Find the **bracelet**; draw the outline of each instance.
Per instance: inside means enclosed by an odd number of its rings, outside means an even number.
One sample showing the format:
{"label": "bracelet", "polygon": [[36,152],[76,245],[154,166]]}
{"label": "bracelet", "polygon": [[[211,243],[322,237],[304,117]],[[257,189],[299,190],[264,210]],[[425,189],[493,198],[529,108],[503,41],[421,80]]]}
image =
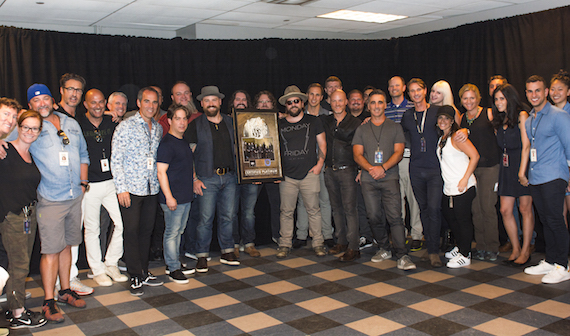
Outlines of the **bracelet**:
{"label": "bracelet", "polygon": [[194,182],[198,180],[197,176],[196,178],[195,176],[193,179]]}
{"label": "bracelet", "polygon": [[383,168],[384,172],[386,172],[387,171],[383,165],[384,164],[379,165]]}
{"label": "bracelet", "polygon": [[88,183],[90,181],[86,180],[82,180],[79,182],[87,182]]}

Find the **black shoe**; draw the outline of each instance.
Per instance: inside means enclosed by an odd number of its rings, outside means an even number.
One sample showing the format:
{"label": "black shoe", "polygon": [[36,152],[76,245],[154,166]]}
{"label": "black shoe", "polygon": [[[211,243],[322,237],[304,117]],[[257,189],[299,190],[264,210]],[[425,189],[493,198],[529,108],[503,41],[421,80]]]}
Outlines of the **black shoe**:
{"label": "black shoe", "polygon": [[25,309],[21,316],[17,318],[13,316],[13,313],[9,310],[6,311],[6,318],[10,325],[10,329],[35,328],[40,327],[44,325],[48,322],[46,318],[40,313],[32,311]]}
{"label": "black shoe", "polygon": [[233,265],[231,266],[236,266],[240,265],[240,262],[233,252],[228,252],[230,253],[225,253],[221,255],[220,261],[222,264]]}
{"label": "black shoe", "polygon": [[172,272],[170,272],[169,277],[171,281],[181,284],[185,284],[189,283],[189,281],[180,269]]}
{"label": "black shoe", "polygon": [[326,239],[324,242],[325,245],[329,248],[331,248],[335,246],[335,244],[334,239]]}
{"label": "black shoe", "polygon": [[147,271],[147,278],[152,279],[150,280],[155,280],[158,278],[151,273],[152,272]]}
{"label": "black shoe", "polygon": [[[186,264],[181,264],[180,271],[185,275],[191,275],[195,273],[195,269],[194,268],[190,268],[192,269],[186,267]],[[165,270],[165,274],[167,275],[171,274],[170,273],[168,266],[166,266]]]}
{"label": "black shoe", "polygon": [[411,251],[415,252],[416,251],[420,251],[422,248],[422,241],[420,240],[413,240],[411,245],[410,250]]}
{"label": "black shoe", "polygon": [[307,245],[307,240],[303,240],[297,239],[293,242],[292,247],[293,249],[297,249]]}
{"label": "black shoe", "polygon": [[207,258],[205,257],[199,257],[195,268],[196,268],[196,272],[200,273],[204,273],[208,272]]}
{"label": "black shoe", "polygon": [[142,283],[144,285],[153,287],[155,286],[159,286],[163,285],[163,281],[158,280],[158,279],[149,272],[146,278]]}
{"label": "black shoe", "polygon": [[131,295],[138,296],[140,296],[144,294],[144,290],[142,286],[142,283],[139,277],[132,277],[131,280],[130,291]]}

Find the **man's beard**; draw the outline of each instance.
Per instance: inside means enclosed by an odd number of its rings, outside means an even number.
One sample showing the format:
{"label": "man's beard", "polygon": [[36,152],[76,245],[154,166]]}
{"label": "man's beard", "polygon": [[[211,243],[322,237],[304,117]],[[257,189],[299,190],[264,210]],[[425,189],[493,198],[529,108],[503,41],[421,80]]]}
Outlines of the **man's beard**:
{"label": "man's beard", "polygon": [[220,109],[219,107],[212,106],[214,107],[214,110],[211,110],[211,107],[204,109],[204,113],[209,117],[213,117],[217,115],[219,113]]}
{"label": "man's beard", "polygon": [[[287,113],[292,117],[296,117],[303,111],[299,108],[297,107],[293,107],[289,109],[288,108]],[[295,112],[293,112],[293,108],[295,108],[298,110]]]}
{"label": "man's beard", "polygon": [[246,108],[245,104],[241,103],[239,104],[234,108],[237,110],[242,110]]}

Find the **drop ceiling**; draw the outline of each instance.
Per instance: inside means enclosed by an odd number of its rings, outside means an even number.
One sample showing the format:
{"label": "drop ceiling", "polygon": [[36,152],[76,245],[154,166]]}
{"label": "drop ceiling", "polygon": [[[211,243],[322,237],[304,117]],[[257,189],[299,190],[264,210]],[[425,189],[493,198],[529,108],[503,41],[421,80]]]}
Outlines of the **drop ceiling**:
{"label": "drop ceiling", "polygon": [[[284,0],[0,0],[0,25],[53,30],[133,35],[138,36],[176,37],[178,31],[194,26],[201,26],[234,29],[246,28],[259,30],[264,37],[282,36],[278,32],[288,31],[289,36],[303,37],[305,32],[311,32],[310,38],[319,37],[319,31],[324,39],[337,35],[342,38],[386,38],[410,35],[458,26],[462,24],[523,14],[568,5],[568,1],[552,0],[394,0],[387,1],[355,0],[289,0],[302,5],[283,4]],[[338,10],[345,9],[409,16],[405,19],[381,24],[319,18],[315,16]],[[213,38],[224,38],[224,29],[220,29],[219,36]]]}

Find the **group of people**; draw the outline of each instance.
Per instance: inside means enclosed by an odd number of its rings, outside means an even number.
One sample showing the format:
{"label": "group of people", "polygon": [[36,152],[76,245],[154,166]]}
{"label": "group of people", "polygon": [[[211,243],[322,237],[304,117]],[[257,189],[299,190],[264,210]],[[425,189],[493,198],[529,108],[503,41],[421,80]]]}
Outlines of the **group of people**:
{"label": "group of people", "polygon": [[[309,235],[315,256],[338,255],[340,261],[353,261],[361,256],[361,250],[374,244],[378,247],[370,261],[381,262],[396,257],[398,269],[411,270],[416,268],[408,254],[408,235],[412,251],[425,250],[421,257],[435,267],[442,267],[440,236],[448,224],[458,245],[445,253],[447,268],[467,267],[473,259],[496,261],[499,250],[498,216],[495,206],[500,197],[500,213],[513,250],[505,262],[514,267],[525,267],[525,274],[541,274],[543,283],[556,283],[570,279],[568,267],[568,231],[565,221],[570,159],[570,76],[560,71],[548,84],[541,76],[530,76],[525,92],[532,109],[525,108],[515,89],[501,76],[492,76],[489,82],[490,107],[480,107],[481,93],[474,84],[466,84],[458,91],[464,114],[456,108],[448,82],[436,81],[429,92],[423,79],[394,76],[388,81],[388,93],[370,86],[344,93],[341,80],[332,75],[323,84],[311,83],[304,94],[296,85],[288,86],[278,100],[270,91],[261,91],[252,99],[245,90],[236,90],[229,99],[228,113],[220,112],[224,95],[216,86],[204,86],[197,98],[204,113],[198,112],[188,83],[179,80],[171,89],[172,106],[162,111],[163,96],[160,87],[149,86],[139,90],[136,101],[138,110],[127,112],[128,97],[122,92],[114,92],[107,98],[95,87],[84,93],[87,81],[77,74],[65,73],[60,80],[61,101],[56,103],[47,85],[34,83],[27,89],[28,110],[12,99],[0,98],[0,138],[5,138],[0,147],[0,232],[6,253],[0,255],[0,286],[5,280],[9,310],[5,313],[11,328],[40,327],[49,321],[62,322],[65,318],[55,303],[86,307],[82,296],[94,292],[77,278],[78,246],[84,238],[90,274],[99,286],[129,281],[131,295],[144,295],[144,286],[160,286],[164,282],[149,272],[149,259],[157,250],[164,258],[169,279],[179,284],[188,283],[187,275],[207,272],[215,216],[221,264],[240,266],[240,251],[256,258],[262,254],[255,247],[255,207],[260,190],[264,187],[270,206],[272,239],[278,244],[276,258],[286,258],[292,249],[307,245]],[[281,181],[238,184],[235,142],[232,113],[244,109],[271,110],[277,114],[283,176]],[[25,282],[37,229],[41,244],[40,270],[45,294],[42,314],[25,309]],[[546,259],[531,267],[531,242],[534,226],[533,201],[544,228]],[[517,216],[522,216],[522,244],[519,239]],[[117,265],[122,257],[128,275],[122,274]],[[196,267],[189,267],[182,255],[196,260]]]}

